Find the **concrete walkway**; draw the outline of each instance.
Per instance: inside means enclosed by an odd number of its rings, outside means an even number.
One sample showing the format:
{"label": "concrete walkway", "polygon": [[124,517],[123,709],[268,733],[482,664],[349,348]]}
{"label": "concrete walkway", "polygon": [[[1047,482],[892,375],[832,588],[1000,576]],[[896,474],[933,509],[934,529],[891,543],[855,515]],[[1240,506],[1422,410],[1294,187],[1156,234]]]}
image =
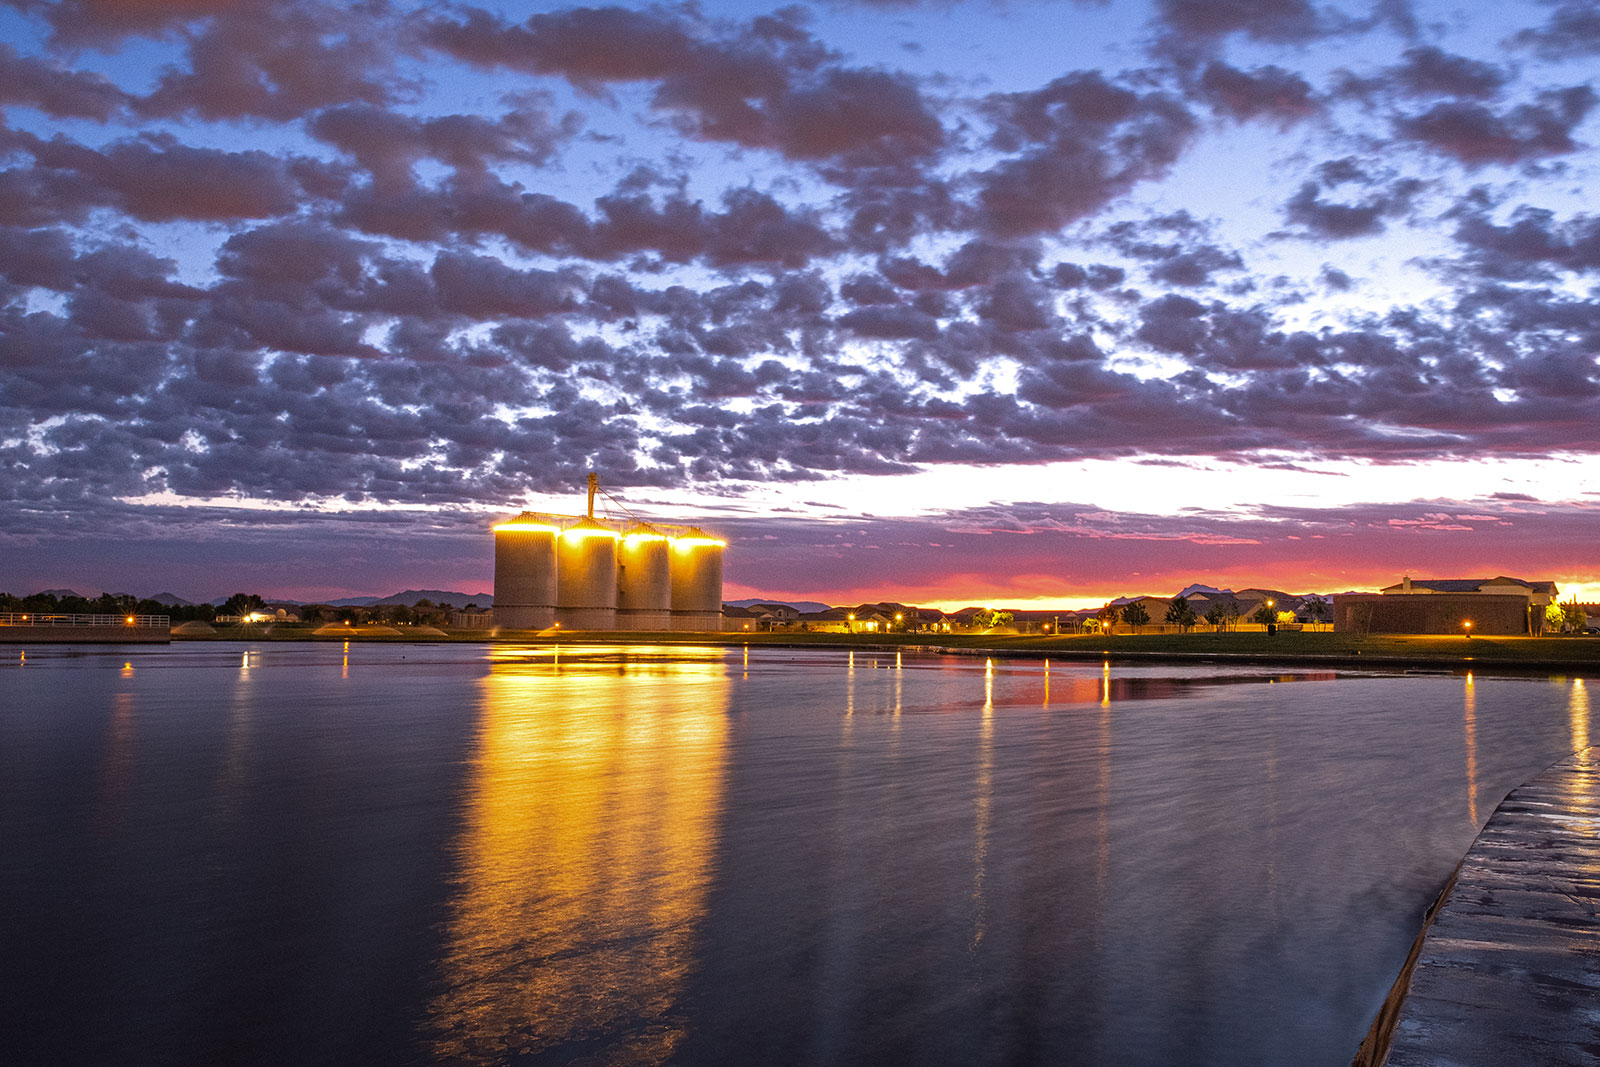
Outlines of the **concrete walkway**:
{"label": "concrete walkway", "polygon": [[[1600,1064],[1600,748],[1590,748],[1552,767],[1510,794],[1498,807],[1468,853],[1419,939],[1406,975],[1397,985],[1363,1052],[1369,1062],[1400,1066],[1500,1067],[1521,1064]],[[1382,1055],[1385,1024],[1392,1026],[1386,1060]]]}

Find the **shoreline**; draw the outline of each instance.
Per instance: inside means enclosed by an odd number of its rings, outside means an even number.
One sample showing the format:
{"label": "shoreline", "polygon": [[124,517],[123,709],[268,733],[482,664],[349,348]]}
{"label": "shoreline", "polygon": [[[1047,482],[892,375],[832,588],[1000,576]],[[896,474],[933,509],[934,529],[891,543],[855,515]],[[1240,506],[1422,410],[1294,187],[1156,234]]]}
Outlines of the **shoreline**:
{"label": "shoreline", "polygon": [[1345,634],[1325,632],[1268,635],[1260,633],[1051,636],[1005,634],[889,634],[690,632],[504,631],[455,631],[440,635],[364,634],[354,627],[349,635],[313,633],[311,627],[277,625],[252,633],[226,632],[202,636],[173,634],[172,642],[256,641],[269,642],[297,641],[425,644],[676,645],[802,649],[825,648],[878,652],[910,651],[946,655],[988,655],[1019,659],[1051,659],[1142,664],[1206,662],[1269,666],[1377,669],[1426,669],[1454,671],[1565,671],[1600,674],[1600,638],[1584,636],[1522,637],[1479,637]]}

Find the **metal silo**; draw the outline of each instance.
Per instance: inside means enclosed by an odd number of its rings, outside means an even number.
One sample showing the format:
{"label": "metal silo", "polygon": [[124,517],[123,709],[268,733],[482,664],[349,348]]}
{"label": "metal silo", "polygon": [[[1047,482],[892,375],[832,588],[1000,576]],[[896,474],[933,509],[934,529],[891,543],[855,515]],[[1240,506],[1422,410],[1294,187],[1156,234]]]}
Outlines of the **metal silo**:
{"label": "metal silo", "polygon": [[517,518],[495,526],[494,615],[496,625],[510,629],[546,629],[554,623],[556,608],[556,527],[536,517],[525,513]]}
{"label": "metal silo", "polygon": [[617,563],[619,534],[586,517],[563,532],[558,539],[556,549],[556,622],[565,629],[584,630],[614,630],[617,622]]}
{"label": "metal silo", "polygon": [[619,549],[617,627],[623,630],[667,630],[672,628],[672,586],[669,542],[665,536],[647,525],[641,524],[622,538]]}
{"label": "metal silo", "polygon": [[682,631],[716,631],[721,629],[722,586],[724,542],[709,536],[692,527],[685,536],[673,538],[671,544],[671,607],[672,629]]}

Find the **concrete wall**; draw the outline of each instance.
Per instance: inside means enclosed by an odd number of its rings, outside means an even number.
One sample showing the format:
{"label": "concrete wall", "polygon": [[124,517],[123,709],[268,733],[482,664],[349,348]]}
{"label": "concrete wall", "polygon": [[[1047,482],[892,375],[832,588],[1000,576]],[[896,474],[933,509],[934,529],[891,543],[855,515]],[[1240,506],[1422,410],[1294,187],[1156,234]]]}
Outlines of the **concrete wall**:
{"label": "concrete wall", "polygon": [[1467,632],[1462,622],[1470,620],[1473,635],[1520,635],[1528,632],[1528,599],[1520,596],[1433,593],[1425,595],[1381,594],[1338,594],[1334,598],[1334,631],[1348,633],[1445,634],[1463,634]]}
{"label": "concrete wall", "polygon": [[114,626],[48,626],[0,625],[0,643],[12,644],[25,643],[71,643],[90,644],[157,643],[170,643],[170,629],[162,627]]}

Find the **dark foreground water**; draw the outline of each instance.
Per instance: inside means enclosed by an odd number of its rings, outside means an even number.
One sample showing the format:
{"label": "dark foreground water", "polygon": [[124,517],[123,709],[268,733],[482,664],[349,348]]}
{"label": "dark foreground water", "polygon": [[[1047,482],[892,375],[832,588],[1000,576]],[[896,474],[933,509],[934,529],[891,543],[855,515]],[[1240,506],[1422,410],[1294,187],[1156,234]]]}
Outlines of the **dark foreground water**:
{"label": "dark foreground water", "polygon": [[1120,668],[857,653],[714,650],[509,648],[213,644],[0,653],[0,1062],[34,1064],[779,1063],[1347,1064],[1397,971],[1427,906],[1502,795],[1589,739],[1589,694],[1581,680],[1309,674],[1193,667]]}

